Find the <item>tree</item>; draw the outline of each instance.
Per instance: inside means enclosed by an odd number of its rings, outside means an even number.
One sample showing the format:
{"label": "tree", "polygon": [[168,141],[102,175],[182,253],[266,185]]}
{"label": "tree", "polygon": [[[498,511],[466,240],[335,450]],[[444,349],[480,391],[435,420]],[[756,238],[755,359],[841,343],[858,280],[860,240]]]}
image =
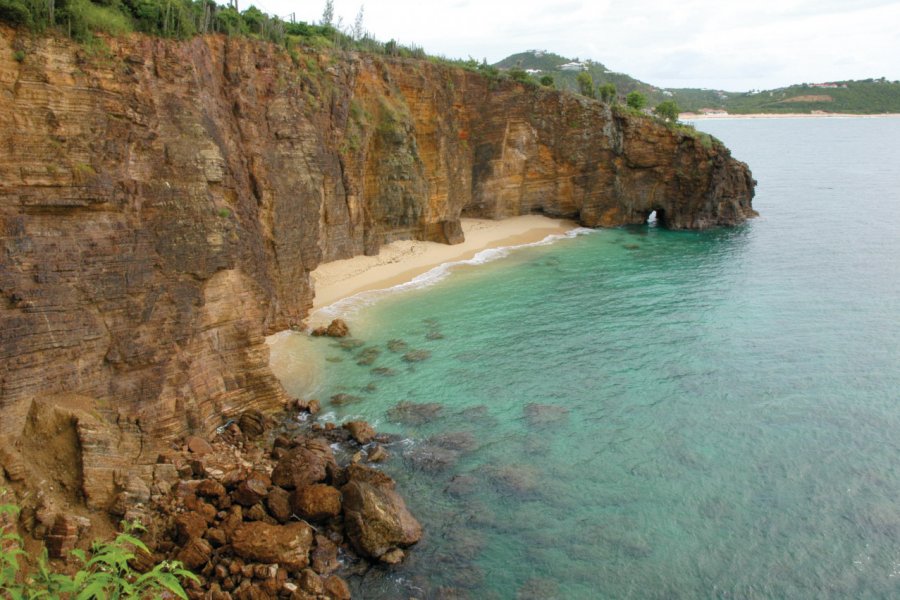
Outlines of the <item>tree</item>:
{"label": "tree", "polygon": [[674,100],[669,99],[658,104],[654,109],[654,114],[668,122],[674,123],[678,120],[680,109]]}
{"label": "tree", "polygon": [[357,14],[355,18],[353,27],[352,31],[352,35],[353,39],[357,41],[361,40],[364,36],[365,32],[363,27],[364,9],[364,5],[361,5]]}
{"label": "tree", "polygon": [[647,99],[645,95],[640,92],[635,90],[626,95],[626,104],[630,107],[637,110],[641,110],[645,107],[647,103]]}
{"label": "tree", "polygon": [[555,88],[555,83],[553,77],[549,75],[545,75],[540,78],[540,84],[545,87],[551,88]]}
{"label": "tree", "polygon": [[526,71],[518,67],[513,68],[509,69],[508,74],[511,79],[518,82],[523,83],[527,81],[529,77]]}
{"label": "tree", "polygon": [[609,83],[599,84],[598,89],[599,96],[602,101],[606,103],[611,103],[616,97],[616,87],[614,83],[608,82]]}
{"label": "tree", "polygon": [[578,74],[577,79],[576,79],[580,93],[585,96],[591,98],[595,97],[592,77],[587,71],[583,71]]}
{"label": "tree", "polygon": [[332,25],[334,17],[334,5],[333,0],[326,0],[326,2],[321,21],[321,25],[329,26]]}

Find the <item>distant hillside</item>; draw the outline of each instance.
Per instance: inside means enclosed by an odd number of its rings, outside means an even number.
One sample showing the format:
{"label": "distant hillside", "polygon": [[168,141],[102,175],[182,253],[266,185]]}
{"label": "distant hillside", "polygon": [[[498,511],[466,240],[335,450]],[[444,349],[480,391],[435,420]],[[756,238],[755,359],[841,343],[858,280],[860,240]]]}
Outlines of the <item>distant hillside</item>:
{"label": "distant hillside", "polygon": [[659,88],[623,73],[612,72],[599,62],[567,58],[551,52],[532,50],[509,56],[492,66],[501,69],[520,68],[524,70],[539,70],[533,75],[538,79],[544,75],[550,75],[559,89],[578,91],[576,79],[580,71],[586,71],[592,76],[594,84],[615,83],[620,98],[635,90],[647,95],[651,107],[666,99],[673,99],[684,112],[695,112],[705,109],[719,109],[736,114],[759,113],[808,113],[817,111],[859,114],[900,113],[900,82],[890,82],[883,78],[858,81],[842,81],[813,84],[799,84],[773,90],[742,92],[687,88]]}
{"label": "distant hillside", "polygon": [[[520,68],[524,70],[540,70],[535,76],[538,80],[542,75],[549,75],[553,77],[557,89],[578,91],[576,79],[580,71],[586,71],[592,76],[594,84],[612,83],[616,86],[618,94],[623,97],[628,93],[635,90],[642,92],[650,99],[652,105],[670,97],[658,88],[623,73],[612,72],[603,64],[596,61],[567,58],[551,52],[536,50],[531,50],[512,55],[492,65],[500,69]],[[571,65],[567,71],[562,69],[562,65]]]}

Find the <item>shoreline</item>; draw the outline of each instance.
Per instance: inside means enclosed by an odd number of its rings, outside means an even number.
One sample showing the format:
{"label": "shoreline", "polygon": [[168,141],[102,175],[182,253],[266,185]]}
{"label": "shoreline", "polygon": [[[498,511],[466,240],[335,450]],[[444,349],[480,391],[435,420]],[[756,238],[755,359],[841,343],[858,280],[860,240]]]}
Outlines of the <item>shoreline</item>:
{"label": "shoreline", "polygon": [[857,114],[847,113],[827,113],[823,112],[809,113],[758,113],[736,114],[722,113],[724,114],[703,114],[686,112],[679,115],[679,121],[709,120],[756,119],[783,119],[806,118],[893,118],[900,117],[900,113]]}
{"label": "shoreline", "polygon": [[556,219],[540,215],[525,215],[498,220],[480,219],[460,219],[466,241],[455,245],[448,245],[435,242],[408,240],[397,241],[384,245],[377,256],[358,256],[322,264],[310,274],[315,292],[314,301],[307,325],[312,326],[324,323],[334,316],[323,314],[323,310],[343,300],[365,292],[388,289],[410,282],[417,277],[445,264],[469,260],[482,251],[537,243],[552,235],[563,235],[579,226],[576,222],[564,219]]}

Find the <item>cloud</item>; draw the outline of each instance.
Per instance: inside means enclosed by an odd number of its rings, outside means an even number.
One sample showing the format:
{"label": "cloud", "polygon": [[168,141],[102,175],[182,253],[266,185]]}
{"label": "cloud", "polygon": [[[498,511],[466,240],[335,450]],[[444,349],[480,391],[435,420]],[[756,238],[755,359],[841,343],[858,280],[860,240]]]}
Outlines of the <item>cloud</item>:
{"label": "cloud", "polygon": [[[900,19],[900,2],[883,0],[762,0],[734,3],[717,0],[630,0],[565,0],[559,4],[529,0],[496,0],[487,4],[464,0],[437,3],[431,0],[335,0],[336,11],[350,24],[360,5],[365,4],[365,26],[375,37],[419,44],[432,53],[461,58],[472,56],[494,62],[516,52],[540,47],[570,57],[589,58],[657,85],[714,87],[737,90],[736,85],[768,89],[795,82],[882,76],[900,80],[900,38],[895,31]],[[283,15],[296,10],[300,20],[315,21],[320,17],[324,4],[297,9],[289,0],[265,0],[264,9]]]}

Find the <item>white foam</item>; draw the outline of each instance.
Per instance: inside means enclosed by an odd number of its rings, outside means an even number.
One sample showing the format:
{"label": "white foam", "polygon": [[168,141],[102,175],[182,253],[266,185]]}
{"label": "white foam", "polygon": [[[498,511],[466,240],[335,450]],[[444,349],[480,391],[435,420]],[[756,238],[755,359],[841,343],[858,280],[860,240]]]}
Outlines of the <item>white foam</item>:
{"label": "white foam", "polygon": [[552,234],[539,241],[524,244],[485,249],[479,252],[470,259],[443,263],[418,276],[407,282],[387,288],[367,291],[345,298],[319,309],[313,313],[314,321],[326,322],[337,317],[345,317],[373,304],[386,296],[391,294],[430,287],[448,276],[453,268],[466,265],[474,266],[483,264],[507,257],[512,251],[524,248],[550,245],[558,241],[596,232],[597,230],[581,227],[577,227],[563,234]]}

